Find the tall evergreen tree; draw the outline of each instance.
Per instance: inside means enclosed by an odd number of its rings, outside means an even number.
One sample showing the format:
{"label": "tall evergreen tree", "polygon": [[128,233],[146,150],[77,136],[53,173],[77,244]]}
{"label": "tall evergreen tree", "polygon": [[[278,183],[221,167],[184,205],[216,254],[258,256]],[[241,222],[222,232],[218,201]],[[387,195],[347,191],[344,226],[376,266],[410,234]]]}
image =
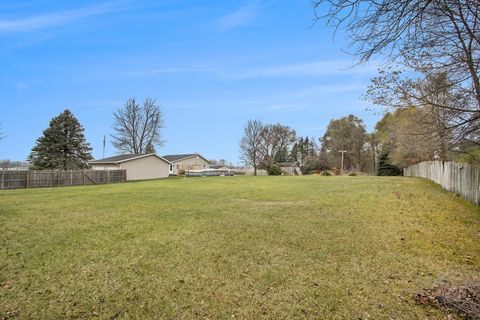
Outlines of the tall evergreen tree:
{"label": "tall evergreen tree", "polygon": [[86,142],[84,135],[84,130],[80,123],[68,109],[56,117],[51,120],[48,128],[43,131],[43,136],[37,139],[36,144],[32,149],[28,159],[32,166],[32,169],[38,170],[45,169],[59,169],[63,170],[88,168],[88,161],[93,159],[91,152],[92,149],[89,143]]}
{"label": "tall evergreen tree", "polygon": [[392,164],[389,158],[389,153],[387,152],[383,152],[380,156],[379,160],[378,173],[376,173],[380,176],[397,176],[402,175],[402,171],[396,166]]}
{"label": "tall evergreen tree", "polygon": [[287,146],[284,146],[275,154],[274,163],[278,163],[287,162],[288,158],[288,151]]}
{"label": "tall evergreen tree", "polygon": [[[292,162],[298,163],[299,161],[299,142],[295,142],[292,147],[290,154],[288,158],[289,161]],[[301,136],[300,138],[302,138]]]}

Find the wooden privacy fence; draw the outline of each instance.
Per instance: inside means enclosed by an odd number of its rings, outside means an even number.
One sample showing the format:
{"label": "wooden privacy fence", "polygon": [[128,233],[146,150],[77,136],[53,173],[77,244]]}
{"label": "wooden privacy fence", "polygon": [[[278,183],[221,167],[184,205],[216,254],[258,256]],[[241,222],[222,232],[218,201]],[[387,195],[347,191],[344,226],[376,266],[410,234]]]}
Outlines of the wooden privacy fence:
{"label": "wooden privacy fence", "polygon": [[62,186],[85,185],[102,184],[126,181],[126,170],[51,170],[29,171],[18,171],[0,170],[0,189],[32,188],[41,187],[55,187]]}
{"label": "wooden privacy fence", "polygon": [[439,184],[445,189],[456,193],[480,205],[480,168],[467,164],[463,164],[451,162],[433,161],[427,161],[409,167],[404,169],[404,176],[412,176],[426,178]]}

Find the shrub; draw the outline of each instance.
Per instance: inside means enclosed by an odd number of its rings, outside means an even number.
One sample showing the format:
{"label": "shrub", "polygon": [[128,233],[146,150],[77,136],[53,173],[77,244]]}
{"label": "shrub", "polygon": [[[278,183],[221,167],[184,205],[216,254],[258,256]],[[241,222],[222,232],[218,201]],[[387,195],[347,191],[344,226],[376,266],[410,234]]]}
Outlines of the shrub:
{"label": "shrub", "polygon": [[328,171],[322,171],[321,174],[321,176],[332,176],[332,174]]}
{"label": "shrub", "polygon": [[358,175],[354,172],[351,172],[347,175],[350,176],[356,176]]}
{"label": "shrub", "polygon": [[334,168],[333,171],[333,173],[337,176],[341,175],[342,173],[341,169],[337,168]]}
{"label": "shrub", "polygon": [[281,175],[282,173],[282,172],[279,166],[275,164],[272,164],[268,169],[268,175]]}
{"label": "shrub", "polygon": [[184,176],[186,172],[185,171],[184,169],[180,169],[178,172],[178,175]]}

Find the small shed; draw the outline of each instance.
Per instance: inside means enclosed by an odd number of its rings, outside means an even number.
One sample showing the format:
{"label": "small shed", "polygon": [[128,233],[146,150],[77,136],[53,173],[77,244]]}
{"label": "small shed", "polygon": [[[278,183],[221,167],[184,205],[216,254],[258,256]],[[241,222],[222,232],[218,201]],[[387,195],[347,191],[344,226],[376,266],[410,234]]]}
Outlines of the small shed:
{"label": "small shed", "polygon": [[140,154],[120,155],[93,161],[90,163],[93,170],[112,170],[125,169],[127,174],[126,179],[127,181],[136,180],[155,179],[168,177],[173,168],[172,163],[165,159],[153,153],[148,154]]}
{"label": "small shed", "polygon": [[302,175],[300,168],[296,163],[290,162],[278,162],[280,163],[276,163],[280,168],[283,174],[290,175]]}

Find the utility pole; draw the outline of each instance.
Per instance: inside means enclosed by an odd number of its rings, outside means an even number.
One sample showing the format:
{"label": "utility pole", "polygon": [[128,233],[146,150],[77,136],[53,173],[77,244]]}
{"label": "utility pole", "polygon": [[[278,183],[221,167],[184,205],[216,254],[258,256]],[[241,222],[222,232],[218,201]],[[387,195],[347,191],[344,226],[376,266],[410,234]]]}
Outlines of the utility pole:
{"label": "utility pole", "polygon": [[103,154],[102,159],[106,158],[105,157],[105,151],[106,141],[106,137],[104,134],[103,145]]}
{"label": "utility pole", "polygon": [[348,152],[345,150],[339,150],[338,153],[339,151],[342,155],[341,162],[341,174],[343,174],[344,168],[344,154]]}

